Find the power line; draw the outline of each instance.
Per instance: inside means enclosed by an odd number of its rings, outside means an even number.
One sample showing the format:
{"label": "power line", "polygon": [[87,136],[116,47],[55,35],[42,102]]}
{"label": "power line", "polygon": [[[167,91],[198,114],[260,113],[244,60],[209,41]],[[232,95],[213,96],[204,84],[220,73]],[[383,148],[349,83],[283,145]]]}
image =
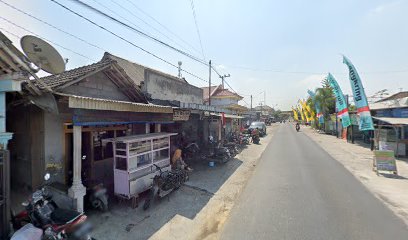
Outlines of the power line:
{"label": "power line", "polygon": [[189,43],[173,32],[167,27],[161,23],[159,21],[149,14],[142,9],[140,8],[130,0],[124,0],[130,3],[134,8],[141,12],[145,15],[150,18],[155,22],[158,24],[170,33],[175,37],[177,38],[186,44],[192,48],[190,49],[192,49],[198,53],[200,52],[193,46],[193,45]]}
{"label": "power line", "polygon": [[[62,29],[51,24],[46,21],[36,17],[14,6],[7,3],[2,0],[0,0],[0,2],[17,11],[38,21],[63,33],[81,41],[91,46],[101,50],[105,52],[109,52],[109,51],[98,46],[77,36]],[[91,23],[93,24],[100,28],[121,39],[144,52],[170,65],[176,68],[178,68],[179,67],[174,64],[173,64],[166,60],[140,47],[132,43],[110,31],[108,29],[104,29],[104,27],[100,26],[95,23]],[[182,71],[193,77],[205,82],[209,82],[208,81],[186,70],[182,69]],[[12,35],[16,36],[15,34]]]}
{"label": "power line", "polygon": [[[125,23],[99,10],[85,3],[80,0],[71,0],[89,9],[94,12],[103,16],[106,18],[111,20],[145,37],[154,41],[186,56],[198,62],[207,66],[207,63],[200,59],[192,55],[174,47],[156,38]],[[96,24],[96,23],[66,6],[62,4],[55,0],[49,0],[52,2],[56,4],[70,12],[82,18],[91,23]],[[101,27],[103,26],[99,25],[97,26]],[[102,28],[106,29],[105,27]]]}
{"label": "power line", "polygon": [[[148,54],[172,66],[176,68],[178,68],[179,67],[174,64],[143,48],[131,42],[125,38],[100,25],[89,19],[78,13],[74,11],[54,0],[50,0],[63,8],[82,18],[92,24],[103,30],[120,39],[135,47]],[[208,81],[192,73],[182,69],[182,71],[192,76],[205,82],[207,82]]]}
{"label": "power line", "polygon": [[89,42],[68,32],[64,31],[64,30],[49,23],[43,20],[28,13],[14,6],[7,3],[2,0],[0,0],[0,2],[17,11],[38,21],[65,34],[70,36],[95,48],[105,51],[105,50],[96,45]]}
{"label": "power line", "polygon": [[[236,69],[241,69],[251,71],[266,72],[270,72],[288,74],[327,74],[327,72],[298,71],[290,71],[271,69],[257,68],[242,66],[226,65],[226,67]],[[386,71],[366,71],[368,72],[362,71],[359,73],[363,74],[380,74],[395,73],[399,73],[408,72],[408,69],[404,70]],[[346,72],[332,72],[330,73],[337,74],[349,74]]]}
{"label": "power line", "polygon": [[[112,13],[118,17],[126,21],[136,27],[140,27],[134,23],[117,12],[113,10],[104,4],[101,3],[95,0],[91,0],[94,2],[105,9]],[[149,31],[148,34],[150,34]]]}
{"label": "power line", "polygon": [[192,11],[194,19],[196,29],[199,40],[200,45],[201,49],[201,52],[203,56],[203,57],[205,61],[205,56],[202,43],[201,36],[198,25],[195,9],[194,2],[193,0],[190,0],[191,6]]}
{"label": "power line", "polygon": [[[180,47],[184,48],[184,47],[173,39],[168,36],[164,33],[147,22],[142,18],[138,16],[131,11],[127,8],[121,5],[121,4],[114,0],[111,0],[112,4],[113,3],[128,13],[142,22],[146,25],[148,26],[166,38],[176,44]],[[96,0],[92,0],[95,1],[96,3]],[[122,18],[124,18],[123,16]]]}
{"label": "power line", "polygon": [[[38,37],[44,40],[62,48],[77,55],[92,61],[97,61],[84,55],[66,47],[48,39],[41,36],[19,25],[1,16],[0,15],[0,19],[2,19],[10,24],[11,24],[21,29]],[[20,37],[3,28],[0,27],[2,30],[20,38],[22,37]]]}

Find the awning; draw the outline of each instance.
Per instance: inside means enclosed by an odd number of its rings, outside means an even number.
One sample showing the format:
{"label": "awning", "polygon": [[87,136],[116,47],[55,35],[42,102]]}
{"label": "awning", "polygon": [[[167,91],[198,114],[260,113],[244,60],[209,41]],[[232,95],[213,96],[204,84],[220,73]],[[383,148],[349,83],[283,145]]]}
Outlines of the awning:
{"label": "awning", "polygon": [[125,143],[129,142],[133,142],[136,140],[149,140],[163,137],[174,136],[178,134],[179,133],[169,133],[164,132],[160,133],[156,133],[142,134],[126,136],[113,138],[102,139],[102,142],[125,142]]}
{"label": "awning", "polygon": [[68,104],[70,108],[74,108],[96,110],[121,111],[126,112],[135,112],[156,113],[173,113],[173,108],[168,106],[163,106],[151,104],[138,103],[123,101],[104,99],[88,97],[79,96],[61,93],[54,93],[58,95],[64,96],[69,98]]}
{"label": "awning", "polygon": [[390,123],[388,124],[395,125],[408,125],[408,118],[398,118],[382,117],[373,117],[374,119],[379,120],[383,122]]}
{"label": "awning", "polygon": [[[234,115],[228,114],[224,114],[225,118],[238,119],[242,119],[245,117]],[[220,117],[223,115],[219,113],[210,113],[211,116],[216,116]]]}

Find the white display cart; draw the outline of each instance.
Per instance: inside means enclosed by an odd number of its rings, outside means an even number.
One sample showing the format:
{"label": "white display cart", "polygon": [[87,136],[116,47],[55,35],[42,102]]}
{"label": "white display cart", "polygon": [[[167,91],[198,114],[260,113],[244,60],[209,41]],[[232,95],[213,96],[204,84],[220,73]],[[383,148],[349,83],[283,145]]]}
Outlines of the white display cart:
{"label": "white display cart", "polygon": [[119,195],[128,199],[137,198],[138,194],[147,190],[152,186],[153,177],[159,173],[154,164],[162,168],[163,171],[170,170],[170,137],[178,133],[152,133],[150,134],[145,134],[128,136],[106,139],[104,141],[113,143],[114,161],[114,191],[116,195]]}

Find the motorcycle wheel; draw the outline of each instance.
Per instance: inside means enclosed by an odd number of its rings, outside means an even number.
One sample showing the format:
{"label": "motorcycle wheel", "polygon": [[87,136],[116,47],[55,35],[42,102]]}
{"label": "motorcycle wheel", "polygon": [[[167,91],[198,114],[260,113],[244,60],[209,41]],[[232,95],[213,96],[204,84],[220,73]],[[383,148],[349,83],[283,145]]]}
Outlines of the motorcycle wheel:
{"label": "motorcycle wheel", "polygon": [[94,200],[93,204],[92,202],[93,207],[103,212],[107,212],[108,211],[108,207],[106,203],[100,199],[95,199],[97,200]]}

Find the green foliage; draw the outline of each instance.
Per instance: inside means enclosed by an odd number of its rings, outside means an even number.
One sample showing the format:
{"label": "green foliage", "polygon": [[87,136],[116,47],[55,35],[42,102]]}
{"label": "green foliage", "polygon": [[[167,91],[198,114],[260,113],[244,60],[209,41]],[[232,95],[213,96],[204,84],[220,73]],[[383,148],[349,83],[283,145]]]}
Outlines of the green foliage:
{"label": "green foliage", "polygon": [[335,112],[335,102],[336,100],[331,87],[330,86],[327,80],[328,79],[326,79],[322,81],[322,87],[318,88],[316,91],[315,101],[319,101],[321,109],[325,119],[329,119],[330,114],[336,113]]}
{"label": "green foliage", "polygon": [[355,105],[350,105],[349,103],[348,110],[351,112],[357,111],[357,109]]}

